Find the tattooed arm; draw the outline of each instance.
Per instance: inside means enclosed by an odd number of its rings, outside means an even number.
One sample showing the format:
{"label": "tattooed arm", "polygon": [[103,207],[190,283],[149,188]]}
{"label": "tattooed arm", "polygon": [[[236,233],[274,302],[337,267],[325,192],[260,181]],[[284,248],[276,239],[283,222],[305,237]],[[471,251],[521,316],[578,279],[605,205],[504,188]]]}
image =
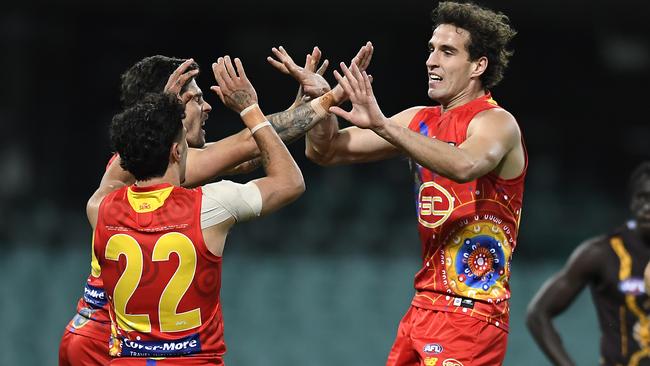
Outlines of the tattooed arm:
{"label": "tattooed arm", "polygon": [[[325,119],[333,119],[336,123],[336,119],[331,113],[324,117],[318,114],[311,103],[303,103],[291,109],[266,116],[280,138],[285,144],[289,144],[300,138],[319,122]],[[261,161],[259,157],[255,157],[223,172],[221,175],[233,175],[249,173],[262,166]],[[238,145],[238,148],[250,149],[250,153],[242,154],[240,156],[257,156],[260,152],[247,129],[237,134],[246,134],[248,137],[248,141],[241,141],[242,145]],[[330,98],[328,103],[334,103],[335,98]]]}
{"label": "tattooed arm", "polygon": [[217,64],[213,64],[216,79],[219,85],[216,90],[223,102],[236,106],[235,110],[239,111],[243,121],[250,131],[255,143],[260,149],[260,159],[266,173],[265,177],[252,181],[259,189],[262,200],[261,214],[264,214],[276,210],[294,200],[305,191],[304,181],[300,170],[290,154],[274,130],[267,125],[266,119],[258,105],[256,93],[246,76],[242,65],[239,59],[235,59],[236,73],[228,55],[224,59],[219,59]]}
{"label": "tattooed arm", "polygon": [[[301,137],[327,114],[329,118],[333,118],[331,114],[323,113],[329,105],[325,104],[321,111],[306,103],[332,90],[323,75],[330,61],[326,60],[318,67],[321,57],[321,50],[315,46],[312,52],[306,56],[305,66],[302,68],[296,65],[283,47],[273,48],[273,52],[280,62],[269,56],[268,62],[281,72],[293,76],[300,84],[299,92],[294,102],[287,110],[266,116],[282,140],[286,144],[293,142]],[[260,167],[262,163],[258,157],[245,162],[259,153],[257,146],[246,129],[236,135],[240,135],[237,144],[238,148],[247,150],[248,152],[239,154],[244,162],[220,173],[224,175],[231,175],[248,173]],[[344,95],[341,88],[334,90],[333,96],[325,97],[326,103],[337,101],[337,104],[343,101]],[[233,100],[220,96],[225,105],[236,112],[241,110],[241,103],[237,100]],[[219,62],[213,70],[216,76],[223,71],[218,70]],[[212,90],[219,94],[221,89],[213,86]]]}
{"label": "tattooed arm", "polygon": [[[329,60],[324,60],[322,64],[318,67],[322,54],[318,47],[314,47],[311,54],[307,54],[304,67],[299,67],[293,60],[284,48],[280,47],[271,49],[277,60],[268,56],[267,61],[280,72],[291,75],[299,82],[300,88],[294,104],[288,110],[267,116],[273,126],[282,140],[287,144],[292,142],[303,136],[315,126],[329,126],[323,130],[331,130],[334,125],[338,132],[338,122],[335,115],[329,113],[329,107],[340,104],[348,98],[339,84],[332,90],[323,76],[329,64]],[[374,49],[371,43],[367,42],[359,51],[351,61],[364,71],[369,66]],[[250,172],[260,166],[259,158],[243,163],[228,171],[229,174],[238,174]],[[309,147],[307,151],[310,157],[314,154]],[[310,145],[309,138],[306,143]],[[314,101],[314,97],[319,99]]]}

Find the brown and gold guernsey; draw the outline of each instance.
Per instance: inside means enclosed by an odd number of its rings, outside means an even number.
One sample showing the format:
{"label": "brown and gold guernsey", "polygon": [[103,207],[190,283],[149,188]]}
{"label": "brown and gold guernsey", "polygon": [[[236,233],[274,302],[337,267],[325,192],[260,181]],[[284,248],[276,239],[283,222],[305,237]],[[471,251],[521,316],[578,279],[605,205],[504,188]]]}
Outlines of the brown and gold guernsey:
{"label": "brown and gold guernsey", "polygon": [[607,243],[602,244],[611,247],[612,255],[605,257],[602,266],[602,279],[590,288],[593,300],[595,304],[602,336],[600,341],[601,357],[600,365],[615,366],[631,366],[650,365],[650,299],[644,290],[643,277],[644,268],[650,259],[650,249],[626,226],[606,238]]}
{"label": "brown and gold guernsey", "polygon": [[[415,277],[416,294],[412,302],[413,306],[433,310],[465,314],[494,325],[508,331],[510,289],[509,284],[511,259],[517,243],[517,235],[520,219],[526,169],[515,179],[502,179],[492,172],[466,184],[455,182],[419,165],[414,163],[415,185],[419,235],[422,245],[422,267]],[[424,108],[416,114],[409,125],[410,129],[423,135],[458,147],[466,140],[468,126],[474,117],[481,112],[500,107],[488,94],[443,113],[440,107]]]}

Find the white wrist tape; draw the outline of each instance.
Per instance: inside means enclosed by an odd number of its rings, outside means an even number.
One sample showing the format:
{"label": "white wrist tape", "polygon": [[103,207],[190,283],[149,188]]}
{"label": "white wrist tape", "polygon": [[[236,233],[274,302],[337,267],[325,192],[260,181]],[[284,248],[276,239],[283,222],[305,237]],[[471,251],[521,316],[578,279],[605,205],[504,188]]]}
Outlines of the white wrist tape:
{"label": "white wrist tape", "polygon": [[246,114],[252,110],[257,107],[259,107],[257,103],[255,103],[251,105],[244,109],[240,112],[240,116],[242,117]]}
{"label": "white wrist tape", "polygon": [[270,122],[269,121],[265,121],[263,122],[258,124],[250,130],[252,135],[256,133],[259,129],[264,128],[262,127],[272,126]]}

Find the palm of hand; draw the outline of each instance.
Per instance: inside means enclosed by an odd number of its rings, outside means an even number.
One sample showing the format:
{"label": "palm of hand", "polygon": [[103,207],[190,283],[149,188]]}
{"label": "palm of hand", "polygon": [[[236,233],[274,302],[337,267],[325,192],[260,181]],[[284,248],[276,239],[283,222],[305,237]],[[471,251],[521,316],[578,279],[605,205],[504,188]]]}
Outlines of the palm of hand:
{"label": "palm of hand", "polygon": [[377,126],[377,122],[383,118],[383,115],[378,106],[374,96],[355,96],[354,100],[351,99],[353,108],[350,112],[350,122],[361,128],[366,128],[371,129]]}

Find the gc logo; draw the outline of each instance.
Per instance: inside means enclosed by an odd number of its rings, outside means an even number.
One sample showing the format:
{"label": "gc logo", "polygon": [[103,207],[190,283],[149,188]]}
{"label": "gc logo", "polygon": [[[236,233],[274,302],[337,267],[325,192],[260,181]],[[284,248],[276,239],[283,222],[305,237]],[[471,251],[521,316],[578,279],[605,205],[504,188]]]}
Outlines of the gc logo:
{"label": "gc logo", "polygon": [[443,224],[452,213],[454,206],[454,199],[448,191],[440,185],[434,182],[425,182],[420,186],[418,197],[418,208],[419,212],[418,219],[421,224],[428,228],[434,228]]}
{"label": "gc logo", "polygon": [[442,366],[463,366],[463,364],[459,361],[455,359],[449,358],[450,359],[445,359],[442,364]]}

